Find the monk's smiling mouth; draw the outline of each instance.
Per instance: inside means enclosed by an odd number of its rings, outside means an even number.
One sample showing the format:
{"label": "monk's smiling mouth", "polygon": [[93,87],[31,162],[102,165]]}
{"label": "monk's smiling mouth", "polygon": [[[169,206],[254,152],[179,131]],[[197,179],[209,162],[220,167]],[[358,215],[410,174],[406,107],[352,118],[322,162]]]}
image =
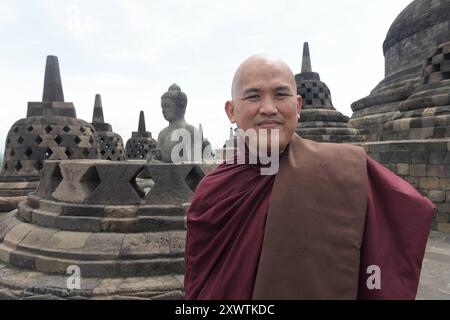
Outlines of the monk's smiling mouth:
{"label": "monk's smiling mouth", "polygon": [[264,120],[257,123],[257,127],[268,129],[273,129],[278,128],[283,125],[282,122],[275,120]]}

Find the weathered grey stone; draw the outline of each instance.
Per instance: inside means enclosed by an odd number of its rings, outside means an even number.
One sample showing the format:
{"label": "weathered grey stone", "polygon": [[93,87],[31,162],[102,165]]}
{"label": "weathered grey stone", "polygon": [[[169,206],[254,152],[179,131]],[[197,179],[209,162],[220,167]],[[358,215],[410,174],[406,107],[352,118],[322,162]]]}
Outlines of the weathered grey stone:
{"label": "weathered grey stone", "polygon": [[137,216],[138,207],[136,206],[124,206],[116,205],[114,206],[105,206],[104,209],[104,214],[106,217],[113,218],[136,218]]}
{"label": "weathered grey stone", "polygon": [[91,233],[81,232],[58,231],[50,238],[47,244],[47,248],[53,248],[63,250],[79,249],[83,249]]}
{"label": "weathered grey stone", "polygon": [[389,164],[394,162],[393,152],[384,152],[382,153],[381,154],[381,161],[384,165]]}
{"label": "weathered grey stone", "polygon": [[414,164],[424,164],[428,163],[428,153],[420,151],[415,151],[411,153],[411,163]]}
{"label": "weathered grey stone", "polygon": [[437,230],[441,232],[448,233],[450,232],[450,223],[438,223]]}
{"label": "weathered grey stone", "polygon": [[81,296],[72,296],[74,297],[69,297],[66,299],[71,300],[90,300],[89,298]]}
{"label": "weathered grey stone", "polygon": [[4,238],[9,231],[17,225],[21,223],[16,217],[17,210],[9,213],[1,215],[0,218],[0,243]]}
{"label": "weathered grey stone", "polygon": [[19,206],[17,214],[20,219],[24,222],[31,223],[32,221],[32,215],[34,210],[25,204],[24,204],[19,205]]}
{"label": "weathered grey stone", "polygon": [[13,210],[17,209],[19,203],[26,200],[26,196],[17,196],[15,197],[0,197],[0,212],[9,212]]}
{"label": "weathered grey stone", "polygon": [[410,151],[396,151],[394,152],[393,153],[393,161],[396,163],[411,163],[411,155]]}
{"label": "weathered grey stone", "polygon": [[436,202],[444,202],[446,198],[446,194],[445,191],[441,190],[430,190],[428,194],[428,197],[431,201]]}
{"label": "weathered grey stone", "polygon": [[47,273],[51,273],[66,274],[67,268],[72,264],[68,262],[54,257],[48,257],[38,256],[35,261],[35,267],[37,271]]}
{"label": "weathered grey stone", "polygon": [[158,295],[151,297],[152,300],[182,300],[184,299],[184,295],[182,291],[178,290],[179,291],[174,291]]}
{"label": "weathered grey stone", "polygon": [[429,155],[429,164],[434,165],[441,165],[445,164],[445,160],[448,152],[447,151],[445,151],[440,152],[430,152]]}
{"label": "weathered grey stone", "polygon": [[171,253],[180,254],[184,254],[186,237],[186,232],[184,231],[179,231],[177,232],[173,232],[169,234],[170,244],[170,251]]}
{"label": "weathered grey stone", "polygon": [[54,229],[39,228],[35,228],[28,234],[26,236],[21,243],[20,242],[19,248],[24,247],[29,248],[33,248],[38,249],[44,247],[47,243],[50,238],[58,231]]}
{"label": "weathered grey stone", "polygon": [[62,290],[67,292],[67,274],[63,275],[49,274],[42,274],[41,272],[41,276],[36,279],[31,285],[26,288],[25,292],[28,292],[32,294],[43,294],[50,293],[54,294],[59,292]]}
{"label": "weathered grey stone", "polygon": [[410,166],[411,165],[402,163],[398,163],[396,164],[397,174],[400,175],[409,175],[410,173]]}
{"label": "weathered grey stone", "polygon": [[72,231],[95,232],[100,232],[102,229],[102,219],[98,218],[88,217],[79,217],[61,216],[57,216],[56,219],[56,228],[67,231]]}
{"label": "weathered grey stone", "polygon": [[39,295],[31,296],[23,298],[23,300],[65,300],[62,298],[58,297],[54,295],[48,294],[44,295]]}
{"label": "weathered grey stone", "polygon": [[373,152],[373,153],[377,152],[379,153],[391,151],[391,144],[385,143],[367,143],[368,147],[371,153]]}
{"label": "weathered grey stone", "polygon": [[32,213],[32,223],[39,226],[51,228],[56,228],[56,219],[58,216],[58,214],[56,214],[49,212],[45,212],[38,210],[33,210]]}
{"label": "weathered grey stone", "polygon": [[0,244],[0,261],[5,263],[9,263],[11,252],[15,251],[14,250],[14,249],[1,243]]}
{"label": "weathered grey stone", "polygon": [[142,169],[142,166],[138,164],[124,163],[114,163],[114,166],[109,163],[96,163],[95,168],[98,173],[99,183],[86,200],[91,203],[97,203],[123,205],[132,204],[139,204],[143,202],[141,198],[143,195],[137,186],[132,184],[132,183]]}
{"label": "weathered grey stone", "polygon": [[17,225],[9,231],[6,235],[4,239],[4,243],[7,244],[13,248],[15,248],[32,230],[36,228],[36,227],[30,224],[22,223]]}
{"label": "weathered grey stone", "polygon": [[107,277],[128,276],[120,272],[119,266],[120,262],[118,261],[110,261],[106,262],[100,261],[102,262],[94,261],[90,262],[86,261],[76,263],[75,264],[80,266],[81,274],[86,277]]}
{"label": "weathered grey stone", "polygon": [[[28,194],[26,204],[28,206],[35,209],[39,208],[40,202],[41,197],[36,195],[36,193],[30,193],[32,194]],[[41,185],[41,184],[42,183],[38,184]]]}
{"label": "weathered grey stone", "polygon": [[447,151],[447,142],[444,142],[441,141],[437,142],[432,142],[425,144],[426,146],[426,151],[431,152],[440,152]]}
{"label": "weathered grey stone", "polygon": [[165,275],[159,276],[147,277],[143,278],[141,277],[137,277],[129,278],[122,282],[118,289],[123,294],[136,294],[140,292],[153,292],[153,295],[158,294],[162,294],[168,291],[180,290],[180,283],[175,276],[170,276]]}
{"label": "weathered grey stone", "polygon": [[137,209],[137,215],[142,216],[184,216],[186,212],[186,210],[183,206],[177,205],[151,205],[147,206],[139,206]]}
{"label": "weathered grey stone", "polygon": [[123,234],[109,233],[92,233],[87,240],[83,249],[87,252],[94,251],[98,251],[104,253],[108,253],[116,255],[118,257],[120,253],[124,239],[125,235]]}
{"label": "weathered grey stone", "polygon": [[157,256],[162,254],[166,254],[170,253],[170,241],[167,235],[163,233],[153,234],[138,233],[134,234],[129,234],[125,235],[123,242],[122,247],[120,251],[122,259],[135,259],[139,257],[146,257]]}
{"label": "weathered grey stone", "polygon": [[411,164],[410,167],[410,175],[416,177],[425,177],[427,174],[426,165],[424,164]]}
{"label": "weathered grey stone", "polygon": [[432,177],[444,177],[445,175],[445,166],[443,165],[431,165],[427,166],[427,176]]}
{"label": "weathered grey stone", "polygon": [[93,295],[100,296],[113,295],[117,292],[118,288],[124,280],[123,278],[116,278],[114,279],[101,279],[99,283],[93,290]]}
{"label": "weathered grey stone", "polygon": [[435,177],[421,177],[419,181],[419,186],[420,188],[429,189],[439,189],[439,185],[440,181],[439,178]]}
{"label": "weathered grey stone", "polygon": [[119,264],[119,270],[120,274],[127,275],[140,276],[149,275],[154,276],[163,275],[184,273],[184,258],[169,258],[165,259],[138,260],[134,261],[125,261]]}
{"label": "weathered grey stone", "polygon": [[450,215],[448,213],[444,213],[442,212],[437,218],[437,222],[440,223],[448,223],[449,221],[449,219]]}
{"label": "weathered grey stone", "polygon": [[133,218],[127,218],[117,219],[109,218],[105,218],[102,222],[102,231],[105,232],[112,232],[127,233],[138,232],[139,230],[138,220]]}
{"label": "weathered grey stone", "polygon": [[21,268],[30,269],[35,270],[35,257],[32,255],[17,251],[12,251],[10,254],[9,259],[9,263],[14,266]]}
{"label": "weathered grey stone", "polygon": [[450,178],[440,178],[440,183],[439,181],[440,189],[446,190],[450,190]]}
{"label": "weathered grey stone", "polygon": [[[59,165],[63,179],[52,195],[57,200],[75,203],[84,203],[87,199],[100,183],[100,179],[95,164],[97,164],[99,160],[95,162],[87,161],[74,161],[68,162],[62,161]],[[107,163],[107,161],[103,160]]]}
{"label": "weathered grey stone", "polygon": [[67,216],[76,216],[99,217],[104,217],[105,215],[105,206],[103,205],[94,205],[80,204],[76,204],[64,203],[62,207],[62,215]]}
{"label": "weathered grey stone", "polygon": [[146,217],[139,217],[138,222],[138,226],[140,231],[154,231],[152,232],[160,231],[175,230],[179,230],[184,228],[184,217],[158,217],[148,216]]}
{"label": "weathered grey stone", "polygon": [[145,197],[145,202],[148,204],[159,204],[163,205],[170,204],[174,204],[190,202],[193,194],[186,181],[190,172],[195,166],[191,164],[153,164],[145,166],[145,169],[155,182],[155,186],[151,190]]}
{"label": "weathered grey stone", "polygon": [[9,289],[0,289],[0,300],[17,300],[18,298],[17,296],[12,293]]}

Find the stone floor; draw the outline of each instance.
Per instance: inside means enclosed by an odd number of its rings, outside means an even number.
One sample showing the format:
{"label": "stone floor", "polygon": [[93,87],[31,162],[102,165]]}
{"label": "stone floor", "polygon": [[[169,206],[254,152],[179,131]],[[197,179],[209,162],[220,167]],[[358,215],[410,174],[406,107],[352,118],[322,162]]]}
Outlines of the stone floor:
{"label": "stone floor", "polygon": [[417,296],[417,300],[450,300],[450,234],[435,232],[431,232],[427,246],[425,257],[423,264],[419,289]]}
{"label": "stone floor", "polygon": [[[180,299],[179,287],[183,280],[183,276],[175,276],[171,277],[162,277],[148,278],[140,277],[124,279],[83,279],[81,292],[74,293],[74,299],[87,297],[97,299],[137,299],[141,298],[174,299]],[[16,300],[19,296],[23,299],[56,299],[62,297],[70,299],[71,293],[65,289],[67,277],[63,276],[41,274],[36,272],[12,268],[0,263],[0,300],[11,298]],[[417,298],[419,300],[450,300],[450,234],[436,232],[432,232],[428,241]]]}

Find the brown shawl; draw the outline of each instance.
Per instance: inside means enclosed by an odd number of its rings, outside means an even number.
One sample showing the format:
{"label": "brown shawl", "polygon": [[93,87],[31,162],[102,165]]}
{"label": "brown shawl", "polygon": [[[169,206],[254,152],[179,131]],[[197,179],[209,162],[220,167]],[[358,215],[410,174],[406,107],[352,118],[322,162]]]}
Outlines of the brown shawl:
{"label": "brown shawl", "polygon": [[290,144],[287,157],[281,157],[280,170],[277,175],[273,189],[264,233],[264,237],[253,296],[254,299],[357,299],[360,261],[360,249],[362,244],[366,211],[368,188],[366,154],[362,148],[344,144],[319,144],[294,135]]}

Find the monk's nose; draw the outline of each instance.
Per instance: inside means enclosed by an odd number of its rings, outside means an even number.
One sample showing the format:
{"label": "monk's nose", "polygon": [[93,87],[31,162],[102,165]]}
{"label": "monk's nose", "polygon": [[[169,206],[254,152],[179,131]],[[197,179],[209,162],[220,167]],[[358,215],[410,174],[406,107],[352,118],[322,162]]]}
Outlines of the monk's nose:
{"label": "monk's nose", "polygon": [[278,111],[275,101],[274,101],[271,99],[264,99],[261,104],[259,109],[259,113],[261,114],[268,115],[273,115],[277,113]]}

